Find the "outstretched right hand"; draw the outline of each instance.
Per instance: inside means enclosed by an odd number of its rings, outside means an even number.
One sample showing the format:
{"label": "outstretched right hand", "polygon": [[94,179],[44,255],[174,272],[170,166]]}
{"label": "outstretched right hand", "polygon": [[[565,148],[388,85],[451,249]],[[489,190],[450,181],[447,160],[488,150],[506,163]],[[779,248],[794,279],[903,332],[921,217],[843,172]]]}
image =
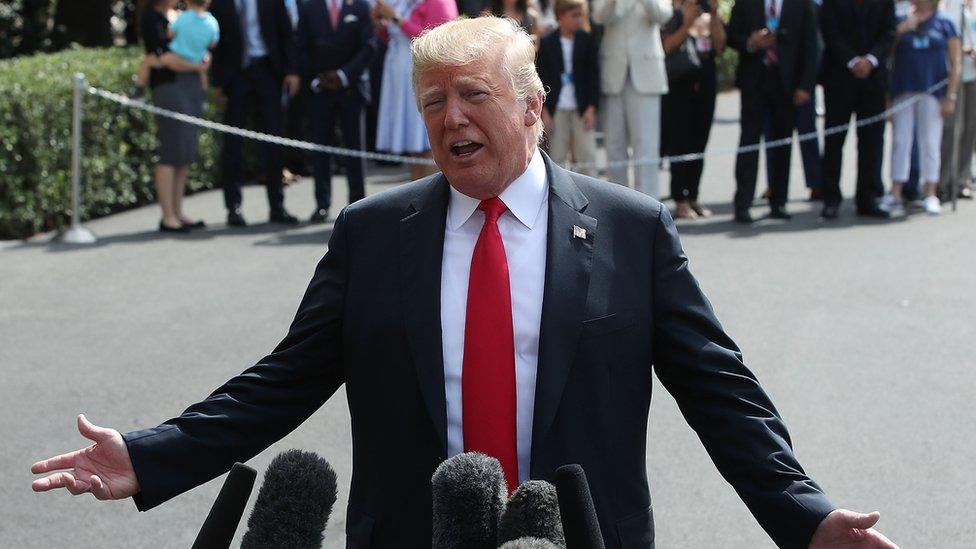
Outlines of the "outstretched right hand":
{"label": "outstretched right hand", "polygon": [[136,494],[140,490],[137,478],[130,459],[126,444],[117,430],[97,426],[89,422],[84,415],[79,415],[77,421],[79,433],[95,443],[85,448],[40,461],[32,465],[31,473],[38,474],[60,471],[32,482],[32,489],[36,492],[42,492],[57,488],[65,488],[75,496],[89,491],[99,500],[123,499]]}

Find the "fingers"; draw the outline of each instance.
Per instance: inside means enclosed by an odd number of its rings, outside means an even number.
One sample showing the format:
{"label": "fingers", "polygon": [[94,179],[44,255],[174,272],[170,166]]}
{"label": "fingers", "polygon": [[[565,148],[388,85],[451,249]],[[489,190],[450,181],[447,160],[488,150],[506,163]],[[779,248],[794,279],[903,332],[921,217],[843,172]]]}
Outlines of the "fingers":
{"label": "fingers", "polygon": [[880,518],[880,513],[876,511],[868,514],[854,512],[848,511],[845,515],[846,523],[847,527],[865,530],[870,528],[878,522]]}
{"label": "fingers", "polygon": [[92,475],[90,478],[91,490],[92,494],[99,500],[108,500],[113,498],[111,492],[108,488],[97,475]]}
{"label": "fingers", "polygon": [[112,429],[105,428],[94,425],[88,421],[84,414],[80,414],[77,419],[79,432],[86,438],[95,442],[102,442],[111,439],[114,433]]}
{"label": "fingers", "polygon": [[83,450],[76,451],[60,455],[34,463],[31,468],[32,474],[40,474],[61,469],[69,469],[74,467],[76,458]]}
{"label": "fingers", "polygon": [[36,480],[32,483],[32,489],[36,492],[43,492],[57,488],[64,488],[74,495],[79,495],[88,491],[92,487],[89,483],[75,479],[71,473],[67,472],[60,472],[44,478]]}

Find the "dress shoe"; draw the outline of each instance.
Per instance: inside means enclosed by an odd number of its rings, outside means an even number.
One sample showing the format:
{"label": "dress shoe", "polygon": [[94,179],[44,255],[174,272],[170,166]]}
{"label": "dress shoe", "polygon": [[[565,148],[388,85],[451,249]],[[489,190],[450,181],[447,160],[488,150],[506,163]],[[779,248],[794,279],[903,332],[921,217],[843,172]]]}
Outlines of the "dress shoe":
{"label": "dress shoe", "polygon": [[175,227],[168,226],[163,223],[163,221],[160,221],[159,226],[159,232],[166,233],[187,233],[191,230],[183,225]]}
{"label": "dress shoe", "polygon": [[748,210],[737,210],[734,215],[734,221],[738,223],[747,224],[751,224],[755,221]]}
{"label": "dress shoe", "polygon": [[319,208],[311,215],[310,219],[310,223],[317,224],[325,223],[329,219],[329,214],[328,209],[324,208]]}
{"label": "dress shoe", "polygon": [[810,190],[809,201],[819,201],[823,200],[823,191],[822,187],[811,187]]}
{"label": "dress shoe", "polygon": [[284,208],[272,209],[269,215],[269,222],[274,223],[292,225],[298,224],[299,220],[294,216],[289,213]]}
{"label": "dress shoe", "polygon": [[869,217],[885,219],[890,218],[890,213],[880,208],[876,205],[870,205],[872,206],[860,207],[857,208],[857,215],[864,217]]}
{"label": "dress shoe", "polygon": [[822,219],[835,219],[838,217],[838,213],[839,209],[837,205],[825,205],[822,210],[821,215]]}
{"label": "dress shoe", "polygon": [[227,225],[235,227],[244,227],[248,225],[240,210],[238,209],[233,209],[228,212],[227,219]]}
{"label": "dress shoe", "polygon": [[768,216],[771,219],[786,220],[790,220],[792,217],[784,208],[780,207],[772,207]]}

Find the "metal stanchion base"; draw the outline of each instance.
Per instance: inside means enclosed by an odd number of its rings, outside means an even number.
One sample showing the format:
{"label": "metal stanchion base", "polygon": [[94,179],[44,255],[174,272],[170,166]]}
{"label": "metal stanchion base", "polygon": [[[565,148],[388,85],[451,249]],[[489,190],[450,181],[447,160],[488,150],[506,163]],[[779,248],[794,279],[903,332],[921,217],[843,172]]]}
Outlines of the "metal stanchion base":
{"label": "metal stanchion base", "polygon": [[61,235],[59,239],[62,242],[72,244],[93,244],[97,242],[97,239],[91,231],[83,226],[80,225],[72,227]]}

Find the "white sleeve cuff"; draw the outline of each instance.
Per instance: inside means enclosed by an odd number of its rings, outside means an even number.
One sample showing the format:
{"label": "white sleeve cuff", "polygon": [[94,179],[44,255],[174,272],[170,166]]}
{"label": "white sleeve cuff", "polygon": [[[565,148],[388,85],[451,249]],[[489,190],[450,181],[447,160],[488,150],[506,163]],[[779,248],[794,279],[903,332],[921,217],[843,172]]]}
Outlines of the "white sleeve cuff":
{"label": "white sleeve cuff", "polygon": [[336,71],[336,72],[341,82],[343,87],[346,88],[348,87],[348,80],[346,76],[343,71],[340,69]]}
{"label": "white sleeve cuff", "polygon": [[853,57],[847,64],[847,68],[852,71],[854,67],[861,57]]}
{"label": "white sleeve cuff", "polygon": [[877,58],[873,55],[869,54],[865,56],[865,57],[872,65],[875,69],[879,66],[879,62]]}

